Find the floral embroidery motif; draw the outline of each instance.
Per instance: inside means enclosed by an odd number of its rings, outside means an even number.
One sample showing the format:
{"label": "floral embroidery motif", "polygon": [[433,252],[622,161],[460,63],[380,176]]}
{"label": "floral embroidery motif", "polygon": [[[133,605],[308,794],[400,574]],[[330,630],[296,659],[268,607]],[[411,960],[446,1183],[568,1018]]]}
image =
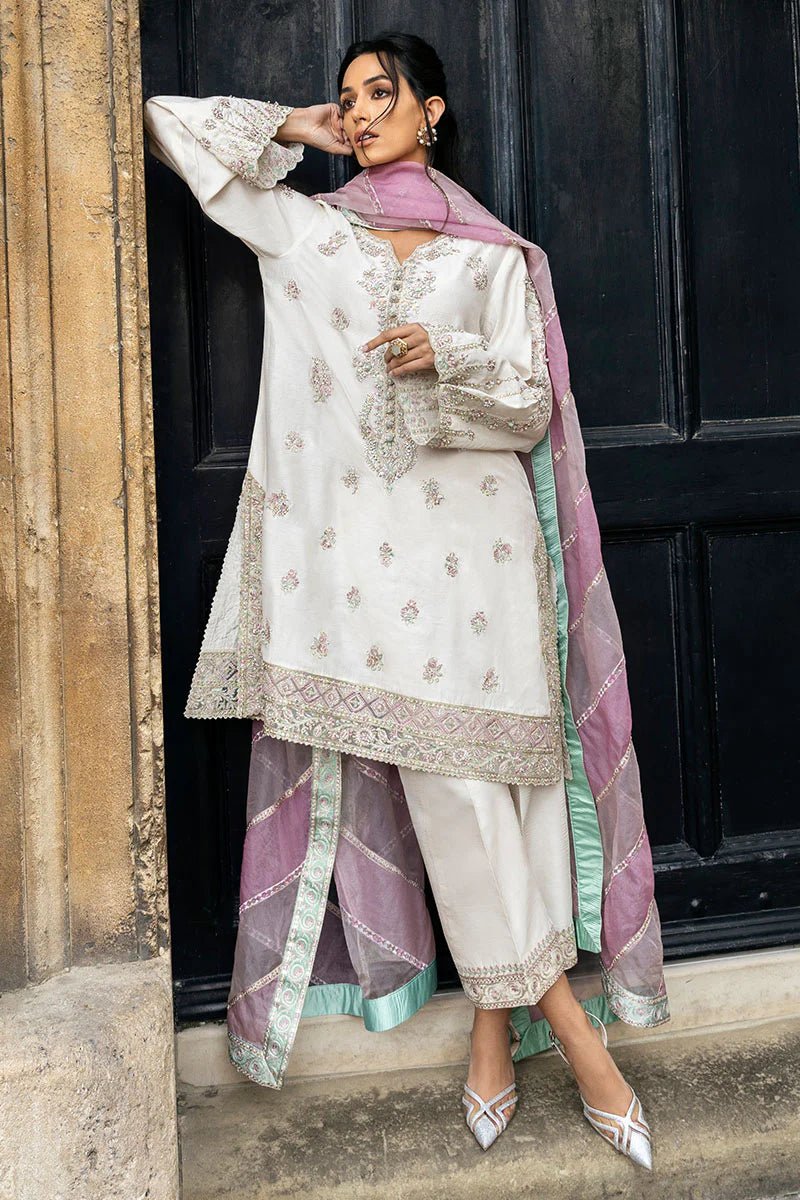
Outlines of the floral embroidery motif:
{"label": "floral embroidery motif", "polygon": [[313,654],[318,657],[322,657],[327,656],[329,649],[329,641],[327,633],[323,631],[317,637],[313,639],[310,647]]}
{"label": "floral embroidery motif", "polygon": [[488,474],[483,477],[479,486],[482,493],[487,496],[492,496],[497,494],[499,485],[497,477],[492,474]]}
{"label": "floral embroidery motif", "polygon": [[474,285],[477,290],[485,290],[488,286],[489,281],[486,266],[481,257],[480,253],[476,252],[466,259],[466,263],[472,272]]}
{"label": "floral embroidery motif", "polygon": [[493,545],[493,556],[496,562],[501,563],[510,561],[513,552],[510,544],[502,540],[502,538],[498,538]]}
{"label": "floral embroidery motif", "polygon": [[370,374],[377,373],[379,365],[377,357],[374,352],[368,353],[358,349],[353,355],[351,360],[354,371],[359,382],[363,382]]}
{"label": "floral embroidery motif", "polygon": [[323,254],[327,256],[331,256],[337,252],[347,241],[347,236],[343,231],[339,230],[331,235],[328,239],[317,245],[317,249]]}
{"label": "floral embroidery motif", "polygon": [[333,390],[333,382],[329,365],[322,359],[316,356],[311,358],[310,382],[315,402],[325,402],[331,397]]}
{"label": "floral embroidery motif", "polygon": [[281,516],[285,515],[290,511],[291,503],[285,491],[282,489],[278,491],[269,493],[265,501],[266,507],[276,516]]}
{"label": "floral embroidery motif", "polygon": [[330,314],[330,321],[334,328],[341,330],[347,329],[350,324],[350,319],[344,310],[339,307],[335,307]]}
{"label": "floral embroidery motif", "polygon": [[411,624],[415,622],[419,615],[419,608],[417,602],[413,599],[411,599],[400,609],[401,617],[406,624]]}
{"label": "floral embroidery motif", "polygon": [[280,193],[295,197],[294,190],[281,181],[302,158],[304,151],[303,143],[280,144],[273,140],[276,132],[292,109],[272,101],[257,101],[234,97],[220,97],[209,116],[202,124],[207,133],[198,138],[199,142],[229,169],[254,186],[266,190],[276,186]]}
{"label": "floral embroidery motif", "polygon": [[489,692],[495,691],[499,683],[499,678],[494,668],[490,668],[485,672],[482,683],[482,690]]}
{"label": "floral embroidery motif", "polygon": [[377,645],[372,645],[366,657],[366,663],[367,667],[373,670],[379,670],[383,669],[384,661],[384,655]]}
{"label": "floral embroidery motif", "polygon": [[435,682],[439,680],[443,673],[443,669],[442,665],[434,656],[428,659],[423,668],[422,674],[423,678],[426,682]]}
{"label": "floral embroidery motif", "polygon": [[418,302],[428,297],[435,288],[437,280],[436,274],[429,270],[417,270],[407,276],[403,292],[404,303],[413,303]]}
{"label": "floral embroidery motif", "polygon": [[390,565],[394,557],[394,550],[388,542],[384,541],[379,548],[378,552],[381,563],[385,566]]}
{"label": "floral embroidery motif", "polygon": [[346,473],[341,476],[341,481],[347,489],[351,491],[354,495],[358,491],[359,485],[359,476],[357,471],[353,468],[349,468]]}
{"label": "floral embroidery motif", "polygon": [[287,593],[294,591],[299,585],[299,578],[296,570],[292,568],[283,575],[281,579],[281,590]]}
{"label": "floral embroidery motif", "polygon": [[348,591],[346,595],[348,606],[353,610],[357,609],[361,603],[361,595],[360,591],[356,586],[352,586]]}
{"label": "floral embroidery motif", "polygon": [[426,507],[431,508],[440,505],[445,498],[440,490],[438,482],[435,478],[429,478],[420,485],[425,496]]}
{"label": "floral embroidery motif", "polygon": [[357,283],[366,291],[370,298],[369,308],[378,309],[387,292],[385,276],[385,271],[375,265],[370,267],[358,278]]}
{"label": "floral embroidery motif", "polygon": [[299,451],[303,449],[305,445],[304,439],[299,432],[292,430],[287,432],[284,442],[285,449],[292,451]]}
{"label": "floral embroidery motif", "polygon": [[284,293],[288,299],[293,300],[299,299],[302,294],[301,290],[297,282],[291,277],[284,286]]}
{"label": "floral embroidery motif", "polygon": [[477,635],[482,634],[486,629],[488,625],[488,620],[484,611],[480,610],[475,612],[470,621],[470,625],[473,631]]}
{"label": "floral embroidery motif", "polygon": [[327,549],[334,546],[336,539],[336,533],[334,527],[328,525],[323,532],[319,540],[320,547]]}
{"label": "floral embroidery motif", "polygon": [[452,577],[456,576],[458,574],[459,566],[459,557],[453,552],[449,552],[445,559],[445,570],[448,575]]}

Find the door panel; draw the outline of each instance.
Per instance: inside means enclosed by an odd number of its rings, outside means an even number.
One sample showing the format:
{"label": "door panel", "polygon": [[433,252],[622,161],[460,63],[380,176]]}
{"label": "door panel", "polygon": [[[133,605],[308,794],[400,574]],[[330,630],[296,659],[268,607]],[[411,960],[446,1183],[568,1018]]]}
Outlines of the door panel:
{"label": "door panel", "polygon": [[[800,935],[800,821],[794,799],[797,756],[791,732],[800,715],[795,618],[800,572],[800,503],[797,468],[800,431],[800,343],[791,288],[799,251],[797,29],[791,1],[647,0],[624,6],[605,0],[502,0],[461,7],[457,27],[444,3],[337,4],[330,2],[143,0],[142,31],[145,93],[244,94],[300,105],[332,99],[339,56],[351,39],[394,26],[422,34],[437,46],[447,69],[469,185],[498,216],[544,247],[549,257],[587,449],[587,464],[629,668],[633,719],[667,957],[796,942]],[[158,489],[170,882],[177,1003],[180,1016],[223,1015],[233,950],[249,749],[249,722],[185,721],[182,711],[241,486],[257,399],[263,315],[256,260],[234,239],[205,220],[182,183],[149,157],[146,168]],[[306,193],[337,187],[354,165],[311,150],[290,181]],[[428,892],[440,946],[443,987],[458,985]]]}

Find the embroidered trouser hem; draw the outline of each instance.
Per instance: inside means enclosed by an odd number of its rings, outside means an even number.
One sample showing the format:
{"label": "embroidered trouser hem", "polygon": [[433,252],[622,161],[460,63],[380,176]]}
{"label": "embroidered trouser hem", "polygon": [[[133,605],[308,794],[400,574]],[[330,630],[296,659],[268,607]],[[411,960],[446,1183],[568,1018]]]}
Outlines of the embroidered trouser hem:
{"label": "embroidered trouser hem", "polygon": [[573,922],[567,801],[563,778],[552,785],[511,784],[459,778],[399,767],[403,788],[447,943],[467,997],[478,1008],[500,1008],[535,1004],[567,968],[578,960]]}

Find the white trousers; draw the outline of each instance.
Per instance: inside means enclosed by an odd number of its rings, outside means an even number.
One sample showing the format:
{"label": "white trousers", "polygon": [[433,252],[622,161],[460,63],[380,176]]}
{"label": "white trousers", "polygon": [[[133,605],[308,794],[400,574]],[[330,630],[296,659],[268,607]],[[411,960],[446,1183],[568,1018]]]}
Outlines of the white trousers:
{"label": "white trousers", "polygon": [[509,784],[451,777],[399,766],[402,784],[446,940],[466,994],[477,1008],[499,1008],[534,1004],[578,958],[573,923],[567,802],[563,778],[554,785]]}

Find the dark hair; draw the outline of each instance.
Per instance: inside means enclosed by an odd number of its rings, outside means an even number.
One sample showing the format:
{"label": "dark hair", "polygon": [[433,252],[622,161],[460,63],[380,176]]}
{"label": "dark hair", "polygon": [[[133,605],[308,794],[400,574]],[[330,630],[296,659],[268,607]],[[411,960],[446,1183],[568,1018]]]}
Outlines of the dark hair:
{"label": "dark hair", "polygon": [[[434,167],[463,187],[482,203],[476,193],[466,185],[460,169],[459,136],[456,119],[448,101],[446,76],[442,62],[433,46],[416,35],[390,30],[380,32],[374,36],[351,43],[344,54],[337,76],[337,99],[341,92],[344,75],[351,62],[360,55],[374,53],[393,83],[393,95],[386,108],[368,128],[380,121],[396,106],[399,91],[398,70],[405,78],[410,89],[423,106],[424,118],[431,144],[424,147],[426,154],[425,169],[435,186],[439,187],[450,209],[449,199],[431,174],[430,168]],[[425,100],[432,95],[440,95],[447,105],[436,126],[437,140],[433,142],[430,123],[424,105]]]}

